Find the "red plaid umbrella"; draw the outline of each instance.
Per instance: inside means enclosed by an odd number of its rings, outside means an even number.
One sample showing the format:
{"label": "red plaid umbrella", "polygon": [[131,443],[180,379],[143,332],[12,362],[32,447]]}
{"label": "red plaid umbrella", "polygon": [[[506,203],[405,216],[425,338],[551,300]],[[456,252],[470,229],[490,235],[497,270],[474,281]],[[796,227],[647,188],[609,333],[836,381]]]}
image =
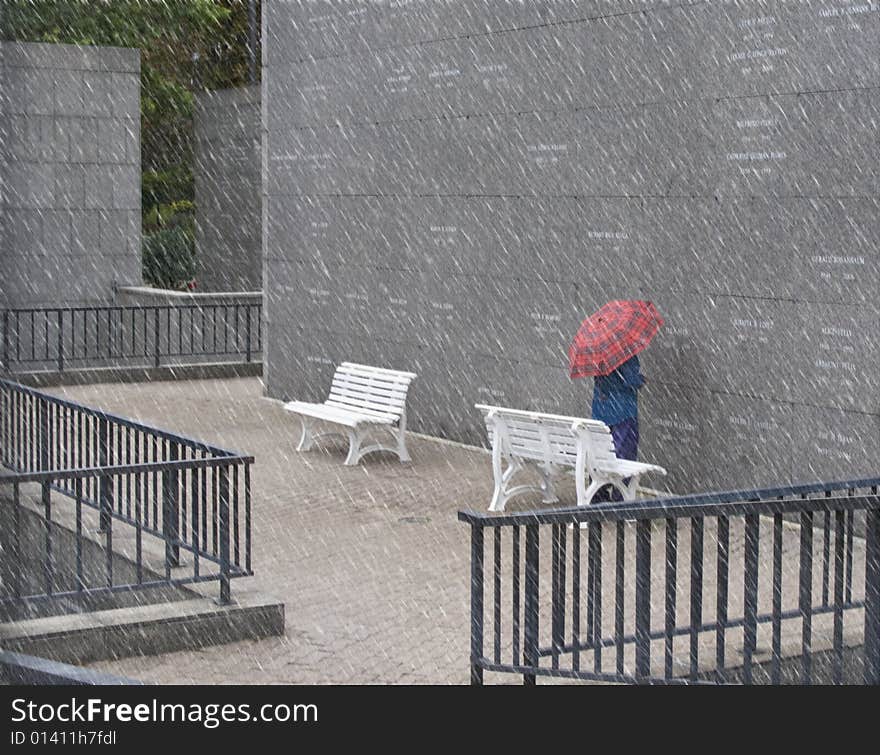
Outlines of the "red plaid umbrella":
{"label": "red plaid umbrella", "polygon": [[583,321],[569,349],[570,375],[572,379],[581,377],[607,375],[647,346],[665,322],[652,302],[639,300],[629,301],[610,301]]}

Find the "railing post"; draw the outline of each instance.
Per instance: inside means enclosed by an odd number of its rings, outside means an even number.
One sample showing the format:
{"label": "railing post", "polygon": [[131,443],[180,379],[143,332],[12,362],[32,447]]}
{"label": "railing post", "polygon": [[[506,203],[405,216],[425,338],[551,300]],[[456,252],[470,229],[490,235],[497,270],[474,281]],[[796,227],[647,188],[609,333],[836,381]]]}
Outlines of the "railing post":
{"label": "railing post", "polygon": [[[169,469],[162,472],[163,486],[163,511],[162,530],[165,543],[165,556],[166,578],[170,579],[170,568],[180,566],[179,543],[179,506],[178,471]],[[177,461],[179,457],[178,447],[173,443],[169,447],[169,461]]]}
{"label": "railing post", "polygon": [[160,317],[159,308],[157,305],[154,309],[154,316],[153,320],[154,324],[154,366],[159,368],[160,364]]}
{"label": "railing post", "polygon": [[224,465],[219,468],[219,510],[218,514],[219,526],[220,594],[219,603],[224,606],[230,602],[230,519],[229,511],[230,505],[228,467]]}
{"label": "railing post", "polygon": [[49,451],[51,444],[49,436],[50,432],[50,428],[48,402],[45,398],[38,398],[37,408],[39,425],[38,471],[47,471],[49,468]]}
{"label": "railing post", "polygon": [[[54,571],[52,548],[51,499],[50,480],[44,479],[41,484],[41,500],[44,510],[45,532],[45,552],[44,571],[46,587],[46,593],[51,595],[53,591]],[[39,455],[38,466],[40,471],[48,471],[50,466],[50,459],[49,454],[51,446],[49,435],[50,431],[49,410],[48,401],[44,398],[39,398],[37,405],[39,428]]]}
{"label": "railing post", "polygon": [[[110,480],[105,474],[101,474],[98,481],[99,487],[99,532],[109,535],[111,530],[112,522],[112,506],[111,502],[112,490],[112,485]],[[109,464],[110,447],[109,432],[109,424],[107,419],[103,417],[98,420],[99,441],[98,446],[98,466],[105,469]]]}
{"label": "railing post", "polygon": [[565,616],[566,609],[565,588],[565,573],[567,541],[567,525],[557,523],[552,526],[552,533],[551,624],[552,650],[552,664],[554,669],[559,668],[559,658],[564,646]]}
{"label": "railing post", "polygon": [[5,371],[11,374],[11,371],[9,361],[9,355],[10,351],[9,347],[10,335],[10,314],[7,308],[3,313],[3,363]]}
{"label": "railing post", "polygon": [[[539,628],[539,574],[538,570],[539,552],[539,529],[537,524],[531,524],[526,526],[524,619],[524,636],[523,661],[525,666],[537,669],[539,661],[539,648],[538,644]],[[525,685],[532,686],[536,685],[536,673],[525,673],[522,678]]]}
{"label": "railing post", "polygon": [[85,584],[83,566],[83,533],[82,510],[82,477],[76,477],[74,483],[76,530],[75,563],[76,581],[76,590],[81,591],[85,588]]}
{"label": "railing post", "polygon": [[647,519],[638,519],[636,526],[636,555],[635,638],[635,674],[637,678],[647,680],[650,676],[650,653],[651,571],[651,521]]}
{"label": "railing post", "polygon": [[471,685],[483,685],[483,669],[478,663],[483,656],[484,642],[484,531],[481,523],[473,522],[471,526],[471,647],[470,651],[471,669],[470,675]]}
{"label": "railing post", "polygon": [[756,646],[757,635],[759,551],[759,534],[760,520],[758,515],[750,514],[745,517],[744,590],[743,656],[743,683],[749,685],[753,683],[753,657]]}
{"label": "railing post", "polygon": [[59,309],[58,312],[58,371],[63,373],[64,367],[63,329],[64,323],[63,310]]}
{"label": "railing post", "polygon": [[18,481],[13,482],[13,498],[12,502],[13,510],[13,537],[12,558],[13,566],[12,570],[13,594],[15,598],[20,598],[22,593],[22,568],[15,567],[24,563],[24,555],[22,547],[21,526],[21,519],[20,486]]}
{"label": "railing post", "polygon": [[864,683],[870,685],[880,685],[880,510],[875,504],[872,508],[866,508],[866,555],[865,588],[864,647]]}
{"label": "railing post", "polygon": [[252,358],[251,333],[251,304],[245,304],[246,316],[246,363],[250,363]]}
{"label": "railing post", "polygon": [[799,609],[802,625],[802,666],[800,684],[810,684],[812,672],[812,603],[813,599],[812,588],[813,564],[813,516],[811,512],[802,512],[800,516],[800,557],[799,580]]}
{"label": "railing post", "polygon": [[41,496],[44,513],[44,522],[45,526],[44,537],[45,558],[44,563],[44,575],[47,595],[53,594],[54,578],[54,569],[52,545],[53,545],[52,530],[51,503],[51,497],[50,480],[44,479],[41,484]]}

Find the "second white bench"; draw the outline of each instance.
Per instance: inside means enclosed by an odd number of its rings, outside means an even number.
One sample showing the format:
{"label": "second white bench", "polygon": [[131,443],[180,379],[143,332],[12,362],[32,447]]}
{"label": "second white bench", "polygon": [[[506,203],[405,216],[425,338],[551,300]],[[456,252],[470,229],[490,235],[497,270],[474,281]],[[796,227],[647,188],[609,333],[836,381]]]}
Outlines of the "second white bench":
{"label": "second white bench", "polygon": [[[368,453],[383,450],[395,453],[401,462],[411,461],[406,446],[406,402],[409,385],[416,375],[412,373],[346,362],[338,366],[333,377],[328,399],[322,403],[292,401],[285,404],[284,408],[301,416],[302,432],[297,451],[308,451],[319,438],[332,435],[348,436],[349,451],[344,464],[355,465]],[[379,429],[387,430],[395,440],[394,446],[379,443],[362,446],[367,433]],[[329,428],[321,432],[314,431],[319,424]]]}
{"label": "second white bench", "polygon": [[[609,426],[596,420],[477,404],[476,408],[483,412],[492,451],[492,461],[495,486],[489,510],[502,511],[509,499],[526,492],[541,492],[545,504],[557,501],[553,486],[554,479],[562,472],[572,472],[575,476],[578,506],[589,505],[597,491],[606,485],[611,485],[620,491],[625,501],[634,500],[641,475],[652,472],[666,475],[666,469],[656,465],[617,458]],[[512,485],[513,476],[528,466],[536,467],[542,477],[539,485]]]}

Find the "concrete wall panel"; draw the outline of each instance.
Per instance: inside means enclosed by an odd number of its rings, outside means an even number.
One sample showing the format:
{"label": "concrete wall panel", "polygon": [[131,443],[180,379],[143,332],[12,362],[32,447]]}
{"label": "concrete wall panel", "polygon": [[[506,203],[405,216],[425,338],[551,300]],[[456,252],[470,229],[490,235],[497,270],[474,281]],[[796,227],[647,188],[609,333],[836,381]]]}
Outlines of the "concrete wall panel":
{"label": "concrete wall panel", "polygon": [[195,193],[196,215],[196,279],[199,290],[216,291],[259,290],[262,286],[262,266],[261,227],[262,220],[260,151],[262,126],[259,89],[243,88],[202,93],[198,96],[195,112]]}
{"label": "concrete wall panel", "polygon": [[116,285],[137,285],[141,282],[140,75],[139,54],[136,50],[2,42],[0,48],[2,155],[0,179],[3,189],[0,199],[0,257],[4,271],[2,300],[13,307],[110,303]]}

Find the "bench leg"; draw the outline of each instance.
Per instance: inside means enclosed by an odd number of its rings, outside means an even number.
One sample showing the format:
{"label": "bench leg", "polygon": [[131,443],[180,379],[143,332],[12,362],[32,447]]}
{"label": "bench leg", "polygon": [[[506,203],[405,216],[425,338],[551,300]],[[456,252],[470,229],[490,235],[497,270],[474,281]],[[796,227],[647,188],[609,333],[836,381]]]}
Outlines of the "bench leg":
{"label": "bench leg", "polygon": [[361,456],[360,451],[361,436],[356,428],[348,430],[349,446],[349,451],[344,464],[350,466],[356,465],[359,461]]}
{"label": "bench leg", "polygon": [[506,470],[504,470],[502,474],[500,460],[497,466],[493,465],[495,474],[495,487],[489,509],[491,511],[503,511],[509,497],[507,493],[508,484],[519,468],[519,464],[515,460],[511,460]]}
{"label": "bench leg", "polygon": [[624,500],[627,501],[635,501],[640,478],[637,474],[630,478],[629,482],[625,484],[623,492]]}
{"label": "bench leg", "polygon": [[585,488],[585,482],[583,478],[579,477],[577,481],[577,506],[586,506],[590,505],[596,492],[607,483],[602,481],[594,480]]}
{"label": "bench leg", "polygon": [[310,451],[313,445],[312,424],[312,420],[305,416],[301,416],[302,427],[302,431],[300,440],[296,448],[297,451]]}
{"label": "bench leg", "polygon": [[505,501],[503,493],[504,481],[504,476],[502,466],[502,456],[499,438],[497,432],[496,434],[492,451],[492,461],[494,484],[494,491],[490,502],[489,511],[501,511],[504,509]]}
{"label": "bench leg", "polygon": [[558,498],[555,494],[553,482],[553,471],[542,467],[541,471],[542,479],[541,485],[542,497],[542,503],[549,504],[558,502]]}
{"label": "bench leg", "polygon": [[512,467],[509,466],[504,473],[495,475],[495,485],[492,498],[490,503],[489,510],[495,512],[504,510],[507,498],[505,494],[505,489],[511,475]]}
{"label": "bench leg", "polygon": [[404,409],[401,415],[398,427],[396,431],[397,447],[397,453],[400,462],[405,463],[410,462],[411,460],[406,447],[406,440],[405,436],[406,428],[406,413]]}

